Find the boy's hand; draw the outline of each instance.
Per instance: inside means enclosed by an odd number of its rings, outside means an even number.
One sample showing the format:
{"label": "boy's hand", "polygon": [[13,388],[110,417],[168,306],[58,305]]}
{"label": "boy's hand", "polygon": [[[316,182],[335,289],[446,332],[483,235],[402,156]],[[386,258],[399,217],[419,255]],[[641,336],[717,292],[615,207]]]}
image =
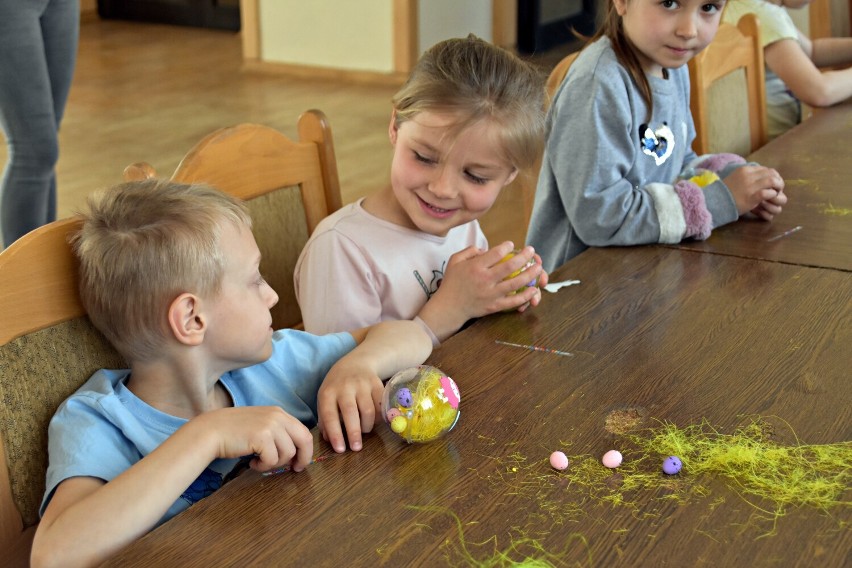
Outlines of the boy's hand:
{"label": "boy's hand", "polygon": [[734,198],[738,212],[741,215],[751,211],[765,219],[769,220],[781,210],[781,206],[786,202],[786,198],[783,194],[784,180],[776,170],[762,166],[747,166],[737,168],[723,180]]}
{"label": "boy's hand", "polygon": [[324,439],[330,443],[336,452],[344,452],[346,447],[341,425],[342,420],[350,447],[354,452],[362,449],[362,433],[371,432],[379,414],[383,390],[381,379],[368,367],[344,358],[331,369],[319,390],[318,399],[319,427]]}
{"label": "boy's hand", "polygon": [[293,471],[303,471],[311,461],[313,453],[313,438],[308,428],[297,419],[279,407],[271,406],[227,408],[203,414],[188,423],[207,431],[215,433],[217,446],[216,458],[235,458],[248,455],[256,456],[251,462],[252,469],[263,471],[290,464]]}
{"label": "boy's hand", "polygon": [[[501,311],[521,308],[531,303],[535,306],[540,300],[540,291],[536,285],[528,288],[527,284],[541,275],[542,271],[540,260],[509,280],[505,279],[535,258],[533,247],[525,246],[518,254],[502,263],[503,258],[514,250],[513,242],[507,241],[486,251],[471,247],[454,254],[449,260],[441,285],[419,314],[441,341],[457,331],[469,319]],[[522,290],[516,294],[510,294],[517,290]]]}

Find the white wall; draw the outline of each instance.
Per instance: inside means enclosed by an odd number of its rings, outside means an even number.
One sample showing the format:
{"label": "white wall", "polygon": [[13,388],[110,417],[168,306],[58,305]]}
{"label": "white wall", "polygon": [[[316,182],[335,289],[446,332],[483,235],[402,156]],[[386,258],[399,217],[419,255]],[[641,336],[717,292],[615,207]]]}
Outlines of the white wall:
{"label": "white wall", "polygon": [[390,73],[394,71],[393,43],[393,11],[392,0],[259,0],[260,41],[260,57],[263,61],[370,72]]}
{"label": "white wall", "polygon": [[454,37],[464,37],[472,33],[487,41],[492,41],[493,17],[491,0],[422,0],[418,2],[419,38],[419,53],[422,53],[437,42]]}

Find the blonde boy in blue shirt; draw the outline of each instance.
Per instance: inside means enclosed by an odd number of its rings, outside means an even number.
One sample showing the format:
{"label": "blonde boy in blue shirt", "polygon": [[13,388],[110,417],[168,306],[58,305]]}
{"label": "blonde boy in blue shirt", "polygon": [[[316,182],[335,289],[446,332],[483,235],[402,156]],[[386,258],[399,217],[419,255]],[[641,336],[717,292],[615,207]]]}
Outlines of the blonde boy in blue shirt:
{"label": "blonde boy in blue shirt", "polygon": [[431,340],[418,324],[408,321],[387,322],[350,333],[316,336],[293,330],[272,331],[270,309],[279,299],[259,273],[260,256],[244,205],[212,188],[152,180],[119,185],[90,200],[90,211],[74,244],[80,260],[81,296],[93,323],[129,362],[128,371],[99,371],[58,409],[49,429],[50,464],[41,520],[33,543],[32,566],[70,566],[98,564],[171,516],[218,488],[241,456],[255,456],[250,467],[261,472],[287,464],[301,472],[312,460],[313,440],[309,428],[318,421],[323,435],[339,450],[344,449],[343,428],[353,450],[362,447],[361,433],[371,431],[382,392],[381,379],[400,369],[423,362],[431,351]]}

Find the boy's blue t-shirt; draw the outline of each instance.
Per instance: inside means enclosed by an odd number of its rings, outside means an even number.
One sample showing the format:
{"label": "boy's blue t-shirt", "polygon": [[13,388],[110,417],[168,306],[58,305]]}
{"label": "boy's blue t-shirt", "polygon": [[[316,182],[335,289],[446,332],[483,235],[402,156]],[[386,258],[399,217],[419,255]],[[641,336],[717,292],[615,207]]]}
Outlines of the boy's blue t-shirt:
{"label": "boy's blue t-shirt", "polygon": [[[151,452],[187,421],[164,413],[146,404],[126,388],[125,383],[131,372],[126,370],[100,370],[60,406],[49,424],[49,463],[45,493],[40,510],[42,515],[59,483],[71,477],[86,476],[110,481]],[[317,395],[320,385],[333,364],[357,345],[350,333],[342,333],[318,336],[290,329],[273,333],[273,353],[266,362],[225,373],[219,381],[232,397],[234,407],[253,406],[279,406],[310,428],[317,424]],[[220,459],[214,461],[169,509],[160,522],[162,523],[220,487],[224,478],[235,466],[237,459]]]}

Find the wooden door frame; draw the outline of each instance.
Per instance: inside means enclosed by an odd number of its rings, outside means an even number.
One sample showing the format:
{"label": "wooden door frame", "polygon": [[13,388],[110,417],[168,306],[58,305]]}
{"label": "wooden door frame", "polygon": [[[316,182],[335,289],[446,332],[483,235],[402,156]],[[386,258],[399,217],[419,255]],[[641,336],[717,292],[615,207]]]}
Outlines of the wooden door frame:
{"label": "wooden door frame", "polygon": [[[419,56],[419,22],[418,18],[419,0],[393,0],[393,57],[395,73],[409,73],[414,66]],[[517,12],[517,0],[492,0],[492,42],[503,47],[512,48],[516,42]],[[241,29],[243,60],[256,62],[260,60],[260,29],[258,0],[240,0]]]}

